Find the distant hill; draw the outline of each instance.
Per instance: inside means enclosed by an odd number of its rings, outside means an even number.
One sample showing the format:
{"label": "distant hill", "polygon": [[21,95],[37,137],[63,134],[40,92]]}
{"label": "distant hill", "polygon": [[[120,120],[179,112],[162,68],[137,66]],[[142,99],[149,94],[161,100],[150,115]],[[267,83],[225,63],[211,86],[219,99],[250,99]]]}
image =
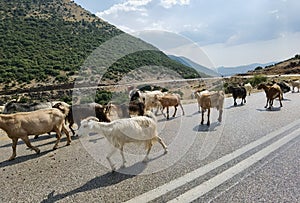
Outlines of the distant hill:
{"label": "distant hill", "polygon": [[191,67],[198,71],[202,78],[203,77],[215,77],[220,76],[220,74],[213,70],[199,64],[185,57],[181,56],[168,55],[168,57],[183,64],[184,65]]}
{"label": "distant hill", "polygon": [[[0,87],[7,89],[12,89],[17,87],[49,84],[72,83],[78,72],[81,66],[87,58],[94,50],[105,42],[115,37],[125,33],[114,26],[97,17],[93,14],[85,10],[72,1],[68,0],[9,0],[0,2],[0,39],[1,43],[0,50]],[[197,71],[180,63],[175,62],[167,57],[164,53],[151,45],[138,39],[128,35],[132,41],[133,45],[143,43],[152,48],[151,51],[142,51],[135,53],[129,54],[117,61],[109,67],[109,73],[104,76],[111,81],[117,81],[121,79],[123,75],[136,68],[150,65],[168,67],[178,73],[184,78],[195,78],[200,77]],[[119,47],[121,51],[123,47]]]}
{"label": "distant hill", "polygon": [[266,66],[262,66],[262,68],[257,68],[256,70],[250,71],[247,72],[246,75],[258,74],[273,75],[282,75],[287,74],[285,75],[292,74],[300,74],[300,55],[298,54],[293,57],[289,59],[276,63]]}
{"label": "distant hill", "polygon": [[255,63],[247,65],[238,66],[234,67],[218,67],[217,69],[219,73],[223,76],[231,76],[237,74],[243,74],[253,70],[258,67],[263,67],[271,65],[272,65],[276,62],[270,62],[265,64]]}

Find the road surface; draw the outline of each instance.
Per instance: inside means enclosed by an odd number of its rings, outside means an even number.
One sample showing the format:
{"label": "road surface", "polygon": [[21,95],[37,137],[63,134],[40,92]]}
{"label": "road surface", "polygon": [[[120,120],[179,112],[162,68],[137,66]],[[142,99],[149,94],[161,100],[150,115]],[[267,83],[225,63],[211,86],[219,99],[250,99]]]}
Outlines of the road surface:
{"label": "road surface", "polygon": [[[2,132],[0,136],[0,202],[151,202],[300,202],[300,161],[299,157],[300,149],[300,118],[299,109],[300,93],[286,93],[282,108],[278,108],[279,102],[274,100],[274,111],[269,111],[264,108],[266,100],[264,93],[260,92],[247,97],[246,105],[234,107],[232,98],[226,98],[222,123],[217,123],[217,110],[212,110],[210,127],[199,125],[200,115],[197,111],[197,103],[184,105],[185,115],[181,115],[180,108],[176,117],[167,121],[162,115],[158,116],[159,135],[164,139],[169,149],[168,154],[164,155],[160,145],[156,143],[150,154],[150,161],[146,164],[141,162],[145,154],[144,147],[132,144],[125,147],[127,163],[125,168],[121,169],[114,173],[111,172],[105,157],[109,149],[105,139],[100,135],[92,135],[81,138],[74,138],[70,146],[64,146],[67,141],[63,138],[57,150],[51,151],[55,141],[54,133],[50,136],[46,134],[41,136],[36,140],[31,139],[33,145],[39,147],[42,152],[38,155],[27,149],[24,143],[19,141],[17,148],[17,158],[12,161],[6,161],[12,153],[11,142]],[[120,154],[116,153],[112,158],[119,168],[121,163]]]}

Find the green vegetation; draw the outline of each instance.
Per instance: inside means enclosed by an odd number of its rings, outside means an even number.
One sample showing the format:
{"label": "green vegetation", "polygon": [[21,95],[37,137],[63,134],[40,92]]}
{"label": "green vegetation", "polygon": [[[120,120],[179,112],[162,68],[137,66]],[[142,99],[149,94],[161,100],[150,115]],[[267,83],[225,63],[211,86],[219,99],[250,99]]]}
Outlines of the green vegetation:
{"label": "green vegetation", "polygon": [[255,76],[251,78],[246,81],[246,83],[250,82],[250,84],[254,87],[255,87],[259,84],[263,82],[266,82],[267,81],[267,77],[264,75],[253,75]]}
{"label": "green vegetation", "polygon": [[[19,84],[29,84],[34,81],[44,83],[62,83],[73,82],[75,76],[78,72],[80,67],[91,53],[104,42],[115,36],[122,34],[123,32],[98,18],[94,15],[84,10],[71,1],[61,0],[10,0],[10,1],[0,1],[0,85],[8,89]],[[164,54],[159,51],[143,51],[131,54],[120,59],[109,68],[109,72],[104,76],[114,81],[118,81],[122,75],[135,68],[147,65],[153,65],[169,67],[177,72],[184,78],[192,78],[199,77],[199,74],[194,70],[171,60]]]}

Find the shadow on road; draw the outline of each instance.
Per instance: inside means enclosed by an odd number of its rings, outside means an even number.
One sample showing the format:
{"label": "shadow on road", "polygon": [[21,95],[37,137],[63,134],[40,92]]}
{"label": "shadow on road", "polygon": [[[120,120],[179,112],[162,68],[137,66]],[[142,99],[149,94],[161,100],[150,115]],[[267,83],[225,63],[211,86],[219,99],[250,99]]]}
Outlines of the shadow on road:
{"label": "shadow on road", "polygon": [[[50,152],[54,150],[51,149],[49,150],[43,151],[38,154],[36,154],[33,150],[32,152],[33,154],[21,156],[17,156],[14,160],[8,161],[4,161],[0,163],[0,168],[17,164],[28,161],[29,160],[35,159],[45,155]],[[9,158],[8,156],[7,158]]]}
{"label": "shadow on road", "polygon": [[[96,189],[102,188],[117,184],[125,180],[135,177],[137,175],[130,175],[122,173],[116,172],[109,172],[101,176],[95,178],[89,181],[80,187],[65,193],[55,195],[55,191],[53,191],[49,194],[47,198],[40,202],[45,203],[50,203],[58,201],[70,196],[74,195],[78,193],[90,191]],[[140,162],[126,168],[121,169],[123,170],[121,171],[133,171],[137,174],[141,173],[145,168],[148,165]]]}
{"label": "shadow on road", "polygon": [[280,111],[282,107],[272,107],[272,109],[265,108],[261,109],[256,109],[257,111],[264,112],[275,112]]}
{"label": "shadow on road", "polygon": [[202,124],[196,125],[193,129],[193,131],[199,132],[203,132],[216,131],[216,128],[222,124],[219,122],[213,122],[215,123],[211,123],[210,126],[205,125],[207,124],[201,125]]}

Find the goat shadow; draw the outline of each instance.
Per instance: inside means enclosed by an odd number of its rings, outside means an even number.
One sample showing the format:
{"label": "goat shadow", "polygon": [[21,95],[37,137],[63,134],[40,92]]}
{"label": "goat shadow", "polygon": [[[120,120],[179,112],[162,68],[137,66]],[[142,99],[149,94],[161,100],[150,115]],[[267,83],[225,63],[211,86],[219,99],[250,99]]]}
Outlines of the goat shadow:
{"label": "goat shadow", "polygon": [[222,124],[219,122],[213,122],[215,123],[211,123],[210,126],[208,126],[205,124],[201,125],[201,124],[198,125],[193,128],[193,131],[200,132],[205,132],[216,131],[216,128]]}
{"label": "goat shadow", "polygon": [[242,107],[246,105],[246,103],[240,104],[240,103],[236,105],[237,106],[232,105],[225,108],[225,109],[229,109]]}
{"label": "goat shadow", "polygon": [[266,108],[260,109],[256,109],[257,111],[264,112],[276,112],[280,111],[282,107],[273,107],[270,109]]}
{"label": "goat shadow", "polygon": [[[47,199],[42,200],[41,203],[50,203],[58,201],[70,196],[83,192],[91,191],[95,189],[104,188],[113,185],[117,184],[125,180],[130,179],[138,175],[139,174],[146,168],[147,164],[145,163],[140,162],[126,168],[124,168],[115,172],[109,172],[101,176],[94,178],[87,182],[83,185],[75,189],[65,193],[53,195],[55,194],[55,190],[54,190],[48,194]],[[120,171],[134,171],[136,175],[130,175],[119,172]]]}
{"label": "goat shadow", "polygon": [[[6,160],[0,163],[0,168],[17,164],[30,160],[38,158],[47,154],[50,152],[54,151],[56,151],[51,148],[44,151],[42,151],[38,154],[35,153],[32,149],[28,148],[26,148],[26,150],[30,150],[32,153],[33,154],[18,156],[17,154],[17,157],[13,160],[10,161]],[[66,141],[66,137],[65,137],[61,139],[59,144],[58,149],[65,147],[69,147],[64,144]],[[53,141],[33,146],[38,147],[49,145],[55,145],[53,144],[57,141],[55,140],[57,139],[53,140]],[[49,137],[47,138],[40,138],[39,136],[39,138],[32,140],[29,141],[34,142],[41,140],[49,139]],[[23,141],[18,141],[17,148],[17,152],[18,150],[18,145],[25,144]],[[5,145],[0,147],[0,148],[12,146],[12,143]],[[45,137],[47,137],[46,135]]]}
{"label": "goat shadow", "polygon": [[33,154],[28,155],[18,156],[13,160],[10,161],[6,160],[0,163],[0,168],[7,167],[5,166],[10,166],[24,162],[26,162],[26,161],[35,159],[45,155],[54,150],[52,149],[48,149],[50,150],[43,151],[38,154],[36,154],[33,150],[32,152]]}

